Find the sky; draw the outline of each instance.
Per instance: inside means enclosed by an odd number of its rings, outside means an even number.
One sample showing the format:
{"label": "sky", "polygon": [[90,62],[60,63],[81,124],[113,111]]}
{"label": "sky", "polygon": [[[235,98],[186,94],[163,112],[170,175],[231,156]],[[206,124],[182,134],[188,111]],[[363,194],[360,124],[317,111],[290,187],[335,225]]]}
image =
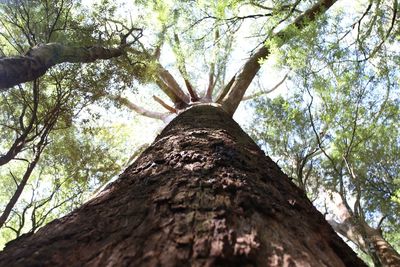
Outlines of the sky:
{"label": "sky", "polygon": [[[92,106],[91,108],[100,113],[104,114],[102,124],[112,123],[124,125],[132,131],[131,140],[127,141],[133,153],[136,148],[145,143],[151,143],[165,125],[161,122],[138,115],[131,111],[126,110],[110,112],[99,106]],[[246,25],[246,20],[236,35],[240,37],[235,44],[234,49],[227,68],[226,80],[229,80],[240,68],[249,56],[249,52],[255,48],[255,43],[249,38],[251,25]],[[289,71],[276,66],[276,59],[272,54],[264,63],[256,78],[255,78],[247,91],[246,95],[250,95],[254,92],[259,90],[259,86],[267,90],[275,86]],[[154,92],[153,87],[144,85],[137,85],[138,93],[127,93],[125,96],[133,102],[147,109],[165,112],[162,107],[151,98],[154,93],[168,102],[168,100],[160,90]],[[243,101],[238,108],[233,118],[244,128],[248,127],[251,120],[254,116],[254,110],[248,105],[250,101]],[[162,50],[160,61],[178,80],[184,89],[183,81],[176,69],[169,67],[175,65],[176,58],[171,48],[165,45]],[[118,9],[117,13],[122,17],[135,17],[140,15],[140,11],[134,6],[134,1],[126,0],[117,0],[113,1],[126,6],[122,9]],[[267,96],[272,98],[281,95],[288,95],[288,87],[293,86],[288,79],[274,91]],[[357,8],[359,1],[342,1],[335,4],[335,8],[341,8],[350,9]],[[88,8],[102,0],[83,0],[83,4]],[[145,43],[148,30],[144,27],[144,35],[143,40]],[[160,24],[154,16],[153,21],[149,23],[155,25]],[[249,11],[245,8],[239,11],[244,14]],[[113,114],[113,117],[107,117],[107,114]],[[204,73],[205,77],[208,73]]]}

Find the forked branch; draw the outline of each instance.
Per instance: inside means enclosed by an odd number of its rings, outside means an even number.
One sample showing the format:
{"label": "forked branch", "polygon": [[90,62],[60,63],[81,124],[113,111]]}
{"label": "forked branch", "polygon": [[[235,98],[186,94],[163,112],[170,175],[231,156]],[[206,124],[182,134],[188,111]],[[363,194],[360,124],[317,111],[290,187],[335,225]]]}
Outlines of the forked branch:
{"label": "forked branch", "polygon": [[158,76],[161,81],[169,88],[169,90],[173,92],[173,94],[177,96],[182,102],[186,104],[190,103],[190,99],[188,95],[184,93],[178,83],[168,70],[167,70],[160,64],[158,64]]}
{"label": "forked branch", "polygon": [[289,73],[286,73],[284,77],[275,85],[271,88],[266,90],[262,90],[253,94],[246,96],[245,95],[242,99],[242,101],[244,101],[248,100],[253,99],[262,95],[268,94],[274,91],[282,85],[287,78]]}
{"label": "forked branch", "polygon": [[[216,50],[214,47],[213,56],[213,60],[210,65],[209,78],[209,82],[205,97],[205,99],[210,100],[212,99],[212,96],[213,90],[215,86],[215,72],[216,54]],[[214,41],[215,44],[217,44],[219,40],[220,36],[218,28],[217,28],[215,32]]]}

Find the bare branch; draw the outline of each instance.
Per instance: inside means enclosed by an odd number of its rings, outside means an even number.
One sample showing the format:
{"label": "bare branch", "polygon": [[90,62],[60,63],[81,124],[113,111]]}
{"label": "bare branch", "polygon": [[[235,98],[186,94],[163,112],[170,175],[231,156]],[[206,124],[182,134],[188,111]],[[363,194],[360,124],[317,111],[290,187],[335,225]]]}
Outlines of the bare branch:
{"label": "bare branch", "polygon": [[121,96],[107,96],[111,99],[113,99],[115,100],[121,104],[134,111],[141,115],[151,118],[157,119],[159,120],[166,121],[168,114],[150,111],[141,107],[138,106],[126,98]]}
{"label": "bare branch", "polygon": [[160,58],[161,52],[161,48],[164,43],[165,39],[165,37],[167,30],[168,27],[164,24],[163,24],[161,32],[158,34],[158,38],[156,47],[153,55],[156,60],[158,61]]}
{"label": "bare branch", "polygon": [[183,91],[175,79],[170,73],[169,71],[164,68],[161,64],[157,64],[159,65],[157,66],[159,70],[158,72],[158,76],[162,81],[183,103],[187,104],[191,101],[190,100],[189,96],[183,92]]}
{"label": "bare branch", "polygon": [[310,122],[312,129],[315,135],[318,146],[318,147],[328,159],[331,163],[332,167],[338,175],[340,173],[336,166],[336,165],[332,157],[327,154],[327,153],[324,147],[323,147],[320,135],[317,130],[315,126],[315,125],[311,109],[311,107],[313,103],[313,99],[314,99],[311,93],[307,87],[307,91],[311,99],[310,103],[307,105],[307,109],[309,114]]}
{"label": "bare branch", "polygon": [[379,221],[377,225],[377,229],[380,229],[384,220],[387,218],[387,215],[386,215],[382,216],[382,217]]}
{"label": "bare branch", "polygon": [[177,108],[185,107],[187,104],[182,101],[172,90],[164,81],[158,78],[155,82],[160,89],[169,97]]}
{"label": "bare branch", "polygon": [[[212,97],[213,90],[215,86],[215,82],[216,82],[214,78],[215,76],[215,66],[216,56],[215,54],[216,52],[214,48],[213,55],[213,60],[210,65],[209,80],[209,82],[207,90],[204,98],[211,101]],[[217,43],[220,36],[218,28],[215,31],[214,42]]]}
{"label": "bare branch", "polygon": [[178,58],[178,68],[184,80],[186,86],[191,98],[191,101],[194,102],[199,100],[199,98],[195,90],[191,84],[188,78],[188,74],[186,68],[184,59],[181,57],[183,56],[178,54],[183,52],[182,51],[180,44],[179,36],[175,33],[174,36],[174,40],[176,44],[176,47],[178,50],[179,51],[177,56]]}
{"label": "bare branch", "polygon": [[161,99],[159,97],[155,96],[153,96],[153,99],[164,107],[164,108],[173,113],[177,113],[177,110],[166,103]]}
{"label": "bare branch", "polygon": [[[268,10],[271,11],[276,11],[276,8],[272,7],[265,6],[261,4],[256,2],[250,1],[250,5],[258,7],[262,9]],[[277,11],[281,11],[294,9],[295,12],[301,13],[303,11],[293,8],[293,5],[282,5],[281,8],[282,9]]]}
{"label": "bare branch", "polygon": [[286,73],[284,77],[275,85],[272,88],[265,90],[260,91],[248,96],[244,96],[242,99],[242,101],[244,101],[252,99],[258,97],[262,95],[268,94],[274,91],[282,85],[287,78],[289,73],[290,72]]}
{"label": "bare branch", "polygon": [[218,103],[222,103],[223,98],[224,98],[231,88],[232,86],[235,81],[236,77],[236,75],[234,75],[231,79],[219,93],[219,95],[217,97],[216,102]]}

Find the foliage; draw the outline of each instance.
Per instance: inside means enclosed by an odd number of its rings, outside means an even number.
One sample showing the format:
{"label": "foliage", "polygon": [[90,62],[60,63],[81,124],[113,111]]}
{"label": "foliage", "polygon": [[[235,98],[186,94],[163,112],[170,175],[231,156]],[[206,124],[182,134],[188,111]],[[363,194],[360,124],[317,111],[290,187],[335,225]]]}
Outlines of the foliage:
{"label": "foliage", "polygon": [[[34,231],[48,222],[65,214],[81,204],[98,188],[120,173],[122,169],[136,145],[127,140],[132,139],[129,125],[113,122],[106,124],[107,120],[101,119],[108,111],[103,108],[92,114],[88,113],[91,106],[105,106],[109,111],[115,109],[104,98],[105,94],[113,93],[132,84],[131,69],[121,67],[125,62],[121,59],[115,64],[111,62],[104,62],[94,65],[83,64],[77,65],[62,64],[51,69],[44,77],[32,83],[23,84],[1,93],[0,102],[1,115],[0,117],[1,131],[0,155],[2,160],[0,165],[0,180],[2,184],[0,204],[2,212],[19,187],[23,190],[0,231],[0,247],[8,241],[25,233]],[[54,1],[9,1],[0,5],[0,34],[1,54],[9,56],[23,54],[35,46],[43,43],[56,42],[74,46],[84,46],[96,44],[112,45],[120,41],[116,31],[108,32],[105,25],[116,10],[109,2],[100,3],[87,11],[77,0]],[[115,116],[126,113],[114,112]],[[114,138],[117,132],[121,139]],[[125,146],[133,146],[126,151]]]}
{"label": "foliage", "polygon": [[[399,97],[398,69],[395,67],[399,59],[394,21],[390,18],[396,15],[397,1],[373,1],[368,5],[360,6],[362,11],[357,17],[353,11],[337,10],[335,16],[323,23],[316,24],[293,39],[279,51],[273,50],[280,58],[279,65],[291,68],[290,82],[286,83],[288,94],[271,99],[266,97],[255,101],[256,115],[251,126],[253,137],[262,144],[270,155],[279,159],[279,164],[294,176],[294,180],[311,196],[323,191],[340,193],[358,220],[366,222],[373,227],[381,227],[385,235],[391,238],[398,238],[400,206],[396,200],[400,181],[399,156],[400,104]],[[309,185],[304,186],[298,162],[304,162],[303,171],[310,174]],[[315,203],[324,211],[333,212],[325,208],[321,196]],[[315,153],[308,157],[307,152],[314,149]],[[383,24],[375,24],[377,20],[382,20]],[[399,239],[391,239],[395,245]],[[269,44],[274,47],[274,41]]]}

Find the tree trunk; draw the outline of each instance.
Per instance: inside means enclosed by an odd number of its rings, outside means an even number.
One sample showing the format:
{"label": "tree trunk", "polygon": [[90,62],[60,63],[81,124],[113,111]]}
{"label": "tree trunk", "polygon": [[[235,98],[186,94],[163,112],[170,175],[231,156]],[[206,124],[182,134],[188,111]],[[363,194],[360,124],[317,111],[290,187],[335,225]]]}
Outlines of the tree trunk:
{"label": "tree trunk", "polygon": [[328,222],[336,232],[342,235],[355,244],[365,253],[370,256],[375,267],[395,267],[400,266],[400,255],[384,238],[380,229],[371,227],[362,219],[354,215],[345,203],[344,198],[338,192],[330,192],[333,196],[332,200],[336,207],[334,214],[339,218],[339,222],[332,219],[328,219]]}
{"label": "tree trunk", "polygon": [[364,227],[370,246],[370,250],[373,250],[379,258],[380,264],[375,264],[375,266],[392,267],[396,267],[400,266],[400,256],[397,252],[384,238],[380,229],[375,229],[365,224]]}
{"label": "tree trunk", "polygon": [[181,114],[169,124],[137,161],[126,170],[117,181],[107,187],[99,195],[68,215],[52,222],[33,235],[10,242],[0,256],[0,266],[224,266],[366,266],[346,244],[337,236],[329,225],[306,197],[257,146],[226,113],[219,108],[206,105],[192,107]]}

